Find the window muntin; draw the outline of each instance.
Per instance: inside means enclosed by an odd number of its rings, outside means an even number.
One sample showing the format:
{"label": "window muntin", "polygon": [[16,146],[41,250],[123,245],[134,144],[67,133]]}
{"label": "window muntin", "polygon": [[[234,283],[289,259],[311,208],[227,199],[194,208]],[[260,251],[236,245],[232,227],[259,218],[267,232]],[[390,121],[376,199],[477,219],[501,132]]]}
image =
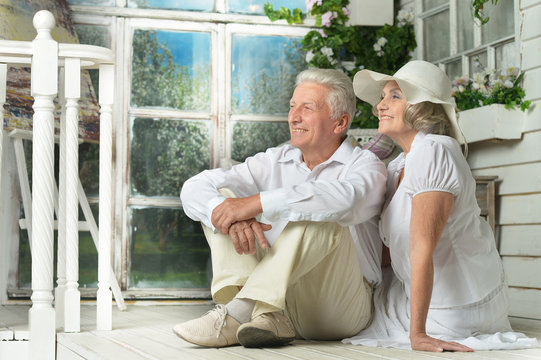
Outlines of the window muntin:
{"label": "window muntin", "polygon": [[[482,66],[494,69],[510,66],[519,66],[519,60],[513,48],[515,31],[514,22],[515,18],[514,1],[500,1],[497,5],[485,4],[484,15],[490,18],[487,24],[481,25],[473,18],[470,0],[416,0],[419,31],[418,35],[423,37],[418,50],[424,59],[442,65],[451,79],[458,75],[465,76],[471,76],[473,71],[484,71],[476,63],[476,58]],[[441,23],[433,19],[444,13],[448,14],[447,19],[442,19]],[[449,36],[442,34],[433,34],[434,31],[441,32],[448,27]]]}

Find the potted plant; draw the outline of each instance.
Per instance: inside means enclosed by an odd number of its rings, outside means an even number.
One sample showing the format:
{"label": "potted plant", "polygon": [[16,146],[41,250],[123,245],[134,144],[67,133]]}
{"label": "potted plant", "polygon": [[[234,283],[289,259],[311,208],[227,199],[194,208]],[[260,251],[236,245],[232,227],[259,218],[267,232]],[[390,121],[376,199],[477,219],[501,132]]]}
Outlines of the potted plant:
{"label": "potted plant", "polygon": [[486,69],[482,72],[474,73],[471,78],[465,77],[456,78],[453,83],[453,96],[459,111],[458,121],[468,143],[493,139],[520,139],[522,135],[522,124],[524,112],[530,107],[530,101],[524,100],[525,94],[521,86],[523,75],[516,67],[511,67],[499,70],[491,69]]}

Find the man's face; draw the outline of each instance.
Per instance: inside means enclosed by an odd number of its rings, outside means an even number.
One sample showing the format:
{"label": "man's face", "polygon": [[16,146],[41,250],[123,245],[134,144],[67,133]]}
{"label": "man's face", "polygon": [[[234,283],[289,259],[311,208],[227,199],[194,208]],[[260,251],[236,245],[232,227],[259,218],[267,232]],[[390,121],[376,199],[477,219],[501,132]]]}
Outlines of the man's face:
{"label": "man's face", "polygon": [[297,86],[290,101],[290,107],[288,119],[291,137],[291,144],[300,149],[305,154],[311,151],[317,152],[329,146],[335,146],[337,137],[340,138],[341,134],[336,125],[337,121],[331,120],[331,115],[330,108],[326,101],[328,90],[326,86],[313,82],[304,82]]}

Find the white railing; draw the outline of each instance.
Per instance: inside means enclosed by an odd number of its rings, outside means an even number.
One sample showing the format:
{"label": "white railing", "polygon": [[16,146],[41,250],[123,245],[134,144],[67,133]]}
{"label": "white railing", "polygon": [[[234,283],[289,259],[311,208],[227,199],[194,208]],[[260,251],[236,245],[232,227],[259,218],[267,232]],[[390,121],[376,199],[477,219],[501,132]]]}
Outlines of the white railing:
{"label": "white railing", "polygon": [[[91,229],[98,251],[97,330],[112,330],[112,287],[117,303],[121,309],[125,308],[119,287],[111,267],[112,209],[112,110],[114,95],[114,54],[110,49],[88,45],[58,43],[50,36],[55,24],[54,16],[49,12],[44,10],[35,14],[33,22],[38,34],[32,42],[0,40],[0,105],[5,104],[6,74],[6,65],[31,65],[31,93],[34,99],[33,131],[32,184],[31,210],[26,213],[27,224],[32,254],[32,306],[29,312],[30,344],[29,359],[55,359],[56,326],[63,326],[64,332],[80,332],[80,293],[78,289],[78,207],[80,202],[86,217],[84,194],[78,178],[78,122],[81,69],[99,68],[100,141],[99,194],[99,231],[94,224]],[[53,295],[53,251],[54,215],[56,187],[54,177],[54,99],[58,95],[63,108],[60,133],[60,171],[57,214],[58,220],[58,247],[57,286]],[[3,123],[0,127],[0,170],[1,165]],[[66,80],[59,90],[59,77]]]}

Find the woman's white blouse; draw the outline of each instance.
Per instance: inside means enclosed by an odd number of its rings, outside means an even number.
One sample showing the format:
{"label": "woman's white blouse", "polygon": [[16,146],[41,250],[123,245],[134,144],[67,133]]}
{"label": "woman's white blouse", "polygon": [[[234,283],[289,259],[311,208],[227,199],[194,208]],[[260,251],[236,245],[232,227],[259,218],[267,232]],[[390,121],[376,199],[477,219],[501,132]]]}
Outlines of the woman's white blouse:
{"label": "woman's white blouse", "polygon": [[[434,282],[430,308],[451,308],[475,303],[482,300],[503,284],[504,280],[502,265],[496,249],[491,227],[480,215],[480,210],[476,201],[475,191],[476,185],[474,178],[457,142],[449,136],[426,134],[419,132],[415,137],[408,155],[401,154],[389,164],[386,200],[380,223],[380,232],[384,242],[390,249],[393,270],[404,285],[408,298],[410,295],[411,269],[409,259],[409,236],[412,198],[422,192],[443,191],[454,195],[454,208],[444,228],[443,232],[434,252]],[[404,168],[404,177],[397,188],[399,174]]]}

